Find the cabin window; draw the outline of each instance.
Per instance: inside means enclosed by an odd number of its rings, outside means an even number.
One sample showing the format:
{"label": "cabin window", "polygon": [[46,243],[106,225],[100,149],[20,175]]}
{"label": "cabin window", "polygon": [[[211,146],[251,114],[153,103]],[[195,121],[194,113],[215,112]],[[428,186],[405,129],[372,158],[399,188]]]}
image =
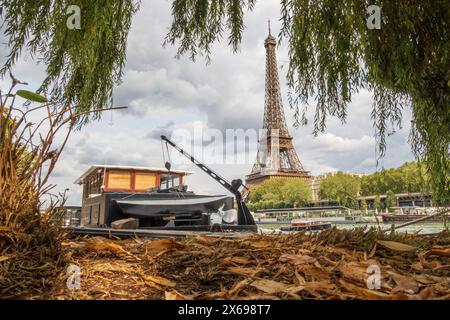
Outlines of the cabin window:
{"label": "cabin window", "polygon": [[170,188],[174,187],[178,188],[180,184],[180,176],[178,175],[164,175],[162,176],[161,177],[161,187],[162,189],[166,188]]}
{"label": "cabin window", "polygon": [[137,172],[135,176],[135,190],[147,190],[156,186],[156,175],[153,173]]}
{"label": "cabin window", "polygon": [[108,176],[108,188],[110,189],[127,190],[131,189],[131,173],[126,171],[118,171],[110,170]]}

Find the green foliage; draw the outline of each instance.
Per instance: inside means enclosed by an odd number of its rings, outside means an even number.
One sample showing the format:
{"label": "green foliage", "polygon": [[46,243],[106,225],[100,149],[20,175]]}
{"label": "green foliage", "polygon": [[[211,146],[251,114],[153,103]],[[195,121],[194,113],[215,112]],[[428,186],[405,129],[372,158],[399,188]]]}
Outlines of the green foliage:
{"label": "green foliage", "polygon": [[388,190],[386,194],[386,206],[387,208],[391,208],[397,206],[397,200],[393,191],[389,190]]}
{"label": "green foliage", "polygon": [[368,209],[367,203],[365,199],[363,199],[362,201],[361,199],[360,205],[360,209],[364,211]]}
{"label": "green foliage", "polygon": [[[450,37],[448,1],[442,0],[419,2],[408,0],[402,1],[380,0],[375,1],[359,0],[338,1],[280,0],[282,28],[279,38],[288,42],[290,62],[287,79],[292,92],[289,102],[296,111],[297,122],[306,123],[305,111],[309,97],[316,96],[314,130],[315,134],[324,131],[327,117],[335,116],[345,121],[348,107],[353,95],[363,88],[372,89],[374,96],[372,116],[377,134],[380,157],[384,155],[386,147],[386,137],[401,127],[402,111],[409,106],[412,110],[413,120],[410,142],[416,157],[425,163],[435,199],[445,203],[450,198],[449,181],[450,163],[448,155],[450,140],[450,113],[448,109],[450,102]],[[209,54],[212,43],[222,37],[224,29],[230,29],[229,42],[235,52],[240,41],[243,27],[243,11],[252,9],[255,1],[200,0],[196,1],[174,0],[172,8],[173,20],[172,26],[167,36],[166,43],[180,43],[178,54],[189,53],[192,59],[198,54]],[[365,23],[369,15],[366,11],[369,5],[379,5],[381,9],[381,29],[369,29]],[[301,103],[306,107],[299,109]]]}
{"label": "green foliage", "polygon": [[41,103],[43,103],[47,102],[47,99],[44,97],[36,93],[26,90],[17,90],[16,95],[17,95],[21,97],[30,101]]}
{"label": "green foliage", "polygon": [[310,199],[311,195],[310,188],[306,185],[304,181],[300,180],[287,180],[281,189],[282,195],[282,199],[289,203],[291,203],[296,207],[305,206]]}
{"label": "green foliage", "polygon": [[306,205],[311,196],[309,187],[303,181],[299,180],[275,179],[271,179],[265,181],[256,187],[250,194],[250,200],[249,204],[254,210],[263,209],[282,208]]}
{"label": "green foliage", "polygon": [[337,202],[341,205],[349,207],[354,207],[356,203],[356,197],[358,196],[360,189],[360,177],[354,176],[340,172],[339,172],[334,175],[329,176],[321,183],[319,191],[319,198],[324,199],[333,200]]}
{"label": "green foliage", "polygon": [[[4,20],[0,30],[9,38],[10,51],[5,62],[1,67],[0,76],[11,69],[21,53],[25,49],[45,63],[47,75],[41,87],[41,91],[50,91],[50,100],[73,105],[79,113],[93,109],[103,108],[111,99],[113,86],[119,83],[122,76],[122,71],[125,61],[126,41],[133,14],[139,5],[133,0],[112,1],[106,0],[93,1],[89,0],[59,1],[43,0],[0,0],[0,5],[3,9],[3,16]],[[67,10],[68,5],[78,5],[81,10],[81,29],[68,29],[67,24],[68,17]],[[88,121],[86,115],[79,123]],[[94,117],[99,117],[99,113],[93,113]]]}
{"label": "green foliage", "polygon": [[379,211],[380,211],[384,208],[383,207],[381,200],[380,195],[377,195],[374,199],[374,207]]}
{"label": "green foliage", "polygon": [[197,54],[205,54],[209,61],[209,58],[211,46],[215,40],[222,37],[224,27],[230,31],[228,43],[236,53],[242,38],[242,32],[244,28],[244,24],[243,20],[244,10],[252,10],[256,0],[198,0],[194,1],[178,0],[173,0],[172,5],[172,9],[173,21],[165,40],[164,45],[170,44],[172,45],[179,41],[178,56],[185,54],[190,54],[190,58],[194,60]]}
{"label": "green foliage", "polygon": [[281,193],[281,187],[283,186],[284,182],[283,180],[279,179],[270,179],[272,180],[267,180],[258,185],[250,194],[250,200],[254,203],[264,200],[268,200],[263,198],[266,194],[273,195],[274,200],[275,199],[280,199],[282,198]]}
{"label": "green foliage", "polygon": [[386,194],[389,190],[395,193],[401,193],[424,192],[428,191],[429,189],[428,185],[429,179],[424,167],[415,162],[405,162],[401,167],[381,171],[363,177],[361,183],[361,195],[367,196],[377,194]]}

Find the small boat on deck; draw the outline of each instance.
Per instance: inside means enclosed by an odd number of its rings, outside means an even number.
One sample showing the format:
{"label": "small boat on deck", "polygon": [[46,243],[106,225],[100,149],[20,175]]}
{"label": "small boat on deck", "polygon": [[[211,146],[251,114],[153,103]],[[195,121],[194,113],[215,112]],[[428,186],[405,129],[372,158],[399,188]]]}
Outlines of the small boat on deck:
{"label": "small boat on deck", "polygon": [[115,201],[122,211],[124,213],[131,216],[146,217],[153,217],[169,215],[204,213],[216,212],[219,208],[223,206],[229,197],[224,195],[214,196],[189,194],[177,192],[177,193],[168,194],[160,193],[149,193],[147,197],[141,198],[128,198],[116,199]]}
{"label": "small boat on deck", "polygon": [[330,229],[332,226],[330,222],[318,221],[311,221],[299,219],[293,219],[290,226],[286,227],[281,227],[280,230],[283,231],[293,232],[306,231],[320,231],[328,229]]}

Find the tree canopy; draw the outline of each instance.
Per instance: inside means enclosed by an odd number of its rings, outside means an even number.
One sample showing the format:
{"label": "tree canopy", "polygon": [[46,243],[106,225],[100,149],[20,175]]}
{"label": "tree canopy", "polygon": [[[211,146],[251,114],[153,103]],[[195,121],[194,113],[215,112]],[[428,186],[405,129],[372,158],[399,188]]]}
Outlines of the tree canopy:
{"label": "tree canopy", "polygon": [[423,167],[418,162],[406,162],[398,168],[392,168],[366,175],[360,177],[340,172],[326,177],[320,186],[319,195],[320,199],[326,199],[335,201],[342,205],[351,207],[355,205],[356,196],[389,195],[391,199],[391,205],[397,193],[429,192],[428,184],[429,179]]}
{"label": "tree canopy", "polygon": [[251,209],[265,209],[295,207],[303,206],[307,204],[311,197],[311,193],[309,188],[304,181],[296,179],[291,180],[285,179],[270,179],[263,182],[250,192],[250,201],[249,205]]}
{"label": "tree canopy", "polygon": [[360,191],[360,177],[351,175],[340,172],[329,176],[321,183],[319,193],[319,197],[322,199],[333,200],[337,202],[338,204],[349,207],[354,207],[356,202],[356,198]]}
{"label": "tree canopy", "polygon": [[387,194],[388,190],[394,193],[426,192],[430,190],[428,186],[429,179],[423,167],[418,162],[405,162],[401,167],[388,169],[365,176],[362,177],[361,182],[361,195],[365,196]]}

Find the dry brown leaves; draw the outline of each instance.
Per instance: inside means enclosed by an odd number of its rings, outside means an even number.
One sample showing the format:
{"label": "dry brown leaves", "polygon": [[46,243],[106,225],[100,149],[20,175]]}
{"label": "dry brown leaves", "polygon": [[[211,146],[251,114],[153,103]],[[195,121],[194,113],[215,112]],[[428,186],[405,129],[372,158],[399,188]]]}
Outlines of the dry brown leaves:
{"label": "dry brown leaves", "polygon": [[[166,299],[170,300],[191,299],[450,299],[450,259],[448,255],[450,248],[450,236],[426,238],[417,235],[373,238],[373,233],[362,233],[359,229],[352,232],[335,230],[336,234],[325,233],[307,236],[303,234],[283,236],[261,235],[233,240],[213,237],[194,237],[181,240],[169,239],[138,241],[115,241],[104,239],[84,240],[71,243],[74,248],[73,258],[82,269],[82,290],[70,291],[62,285],[50,293],[49,297],[61,299]],[[378,288],[371,289],[368,283],[372,275],[371,265],[380,269],[380,284]]]}

